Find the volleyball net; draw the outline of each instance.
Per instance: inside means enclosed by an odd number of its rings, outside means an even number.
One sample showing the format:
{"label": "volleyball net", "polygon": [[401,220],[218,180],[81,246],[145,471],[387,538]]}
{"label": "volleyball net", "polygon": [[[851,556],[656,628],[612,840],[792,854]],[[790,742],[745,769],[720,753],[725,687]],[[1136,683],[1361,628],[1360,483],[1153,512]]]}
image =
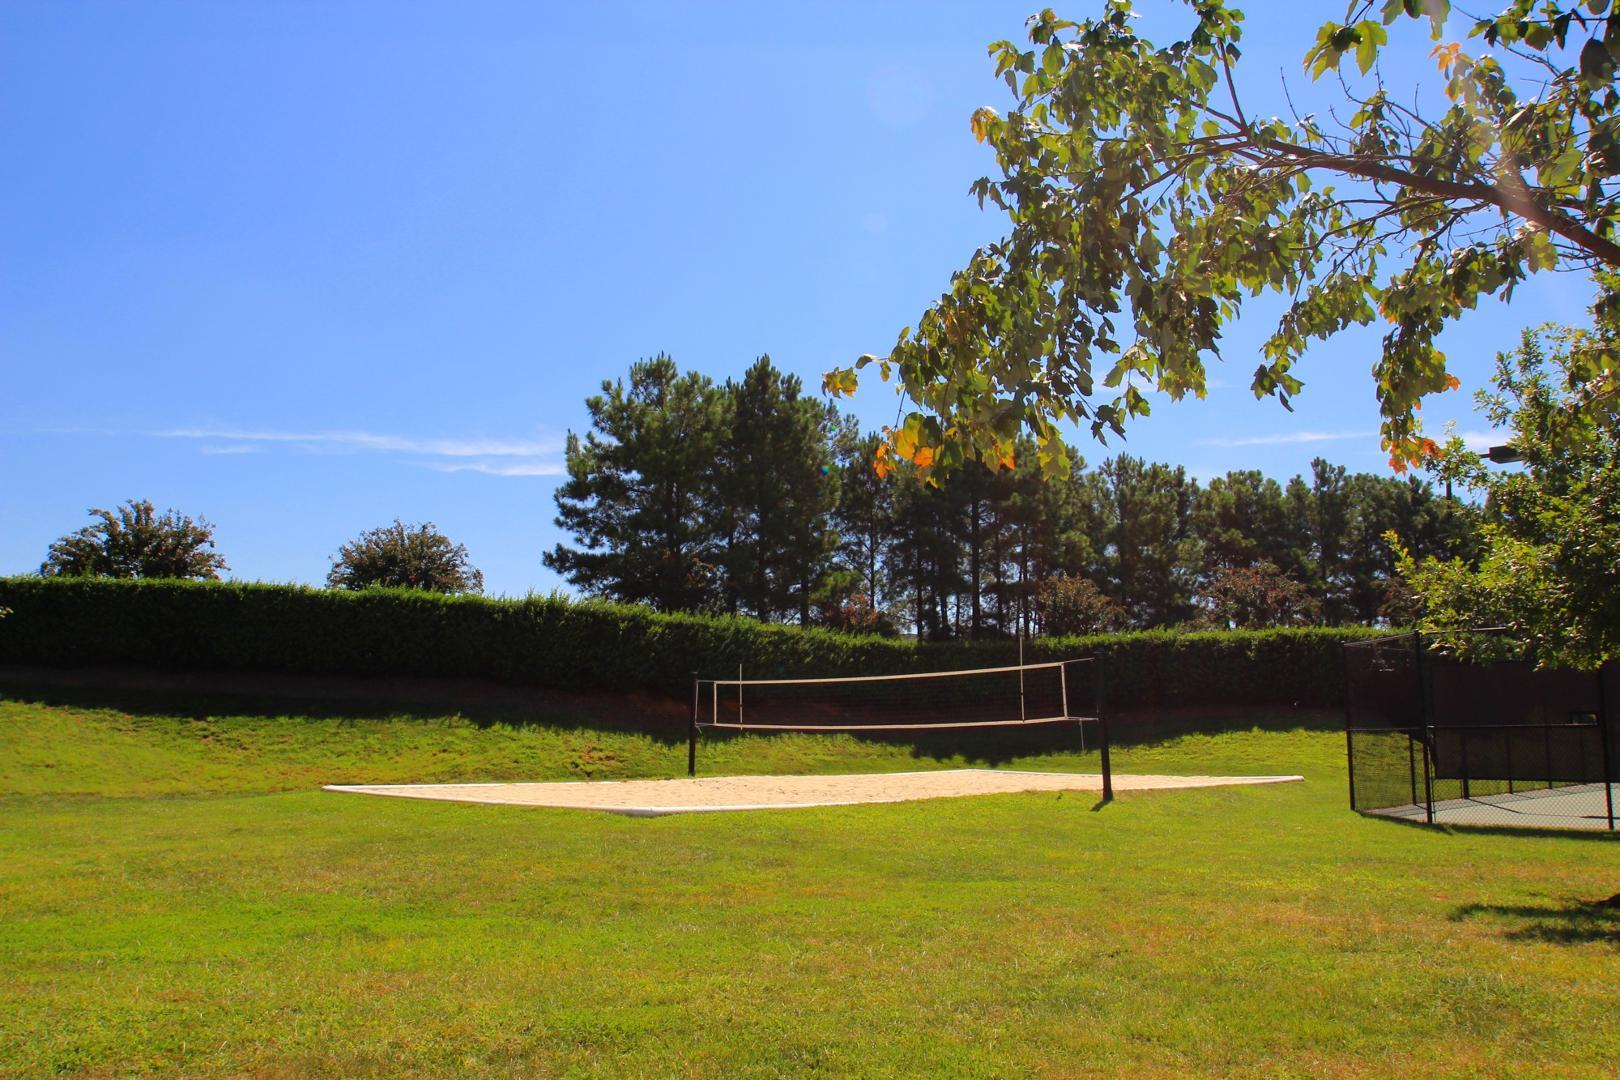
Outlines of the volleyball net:
{"label": "volleyball net", "polygon": [[1081,744],[1101,751],[1106,797],[1111,795],[1107,730],[1103,715],[1104,685],[1100,658],[1088,658],[961,670],[848,677],[756,679],[739,678],[695,678],[689,734],[689,775],[695,775],[698,737],[702,731],[839,733],[901,736],[971,730],[1069,724],[1079,727]]}

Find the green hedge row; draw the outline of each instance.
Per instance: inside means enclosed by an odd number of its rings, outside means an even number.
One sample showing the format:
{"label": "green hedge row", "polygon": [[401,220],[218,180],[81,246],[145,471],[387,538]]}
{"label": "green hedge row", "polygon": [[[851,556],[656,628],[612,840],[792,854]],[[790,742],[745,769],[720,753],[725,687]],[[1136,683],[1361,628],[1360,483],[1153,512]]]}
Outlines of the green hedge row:
{"label": "green hedge row", "polygon": [[[560,689],[634,689],[686,694],[694,669],[709,677],[732,677],[740,663],[748,677],[897,673],[1014,663],[1018,647],[1011,640],[925,644],[769,625],[741,618],[657,614],[642,608],[553,597],[504,600],[387,590],[344,592],[283,585],[45,578],[0,578],[0,605],[14,611],[0,622],[0,663],[56,666],[137,665],[163,668],[322,674],[474,677]],[[1105,656],[1111,706],[1296,704],[1330,706],[1344,700],[1343,642],[1377,633],[1363,628],[1188,633],[1140,632],[1087,638],[1039,639],[1026,646],[1027,660]]]}

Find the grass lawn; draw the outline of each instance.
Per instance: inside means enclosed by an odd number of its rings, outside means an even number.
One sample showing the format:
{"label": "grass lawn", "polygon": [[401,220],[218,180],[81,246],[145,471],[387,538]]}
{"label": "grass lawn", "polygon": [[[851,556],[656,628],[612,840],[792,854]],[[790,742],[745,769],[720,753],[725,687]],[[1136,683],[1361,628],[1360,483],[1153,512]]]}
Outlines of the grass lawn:
{"label": "grass lawn", "polygon": [[[1101,808],[1088,796],[1019,795],[813,810],[635,819],[586,812],[422,802],[320,793],[319,783],[677,775],[685,747],[629,733],[476,725],[454,718],[173,717],[0,700],[0,1074],[461,1075],[913,1075],[1596,1076],[1620,1062],[1620,915],[1581,902],[1620,890],[1620,845],[1608,837],[1437,831],[1355,816],[1345,809],[1342,735],[1301,730],[1191,736],[1116,752],[1119,772],[1302,772],[1306,784],[1129,795]],[[807,736],[731,739],[705,747],[705,772],[864,771],[958,765],[965,739],[920,760],[904,745]],[[1095,768],[1095,760],[998,742],[994,760],[1027,768]]]}

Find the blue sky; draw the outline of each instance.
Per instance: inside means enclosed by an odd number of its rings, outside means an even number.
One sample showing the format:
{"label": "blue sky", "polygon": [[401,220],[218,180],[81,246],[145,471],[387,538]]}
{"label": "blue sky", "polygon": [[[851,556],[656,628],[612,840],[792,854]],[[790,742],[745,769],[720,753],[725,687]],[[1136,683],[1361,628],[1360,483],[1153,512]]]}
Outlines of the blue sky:
{"label": "blue sky", "polygon": [[[140,496],[212,520],[233,577],[318,583],[344,540],[391,519],[431,520],[468,547],[495,594],[559,587],[539,556],[559,540],[552,499],[565,432],[585,426],[583,399],[638,358],[667,350],[684,366],[724,379],[764,352],[815,387],[825,370],[892,344],[977,245],[1001,235],[1002,219],[979,210],[965,189],[993,163],[967,129],[974,107],[1005,102],[984,52],[989,40],[1020,36],[1031,2],[771,5],[696,4],[62,3],[9,0],[0,18],[0,490],[0,574],[34,570],[51,540],[86,523],[85,509]],[[1200,478],[1243,467],[1291,476],[1319,454],[1356,469],[1384,470],[1370,370],[1381,330],[1343,335],[1308,355],[1295,412],[1253,399],[1246,386],[1276,308],[1258,304],[1230,335],[1208,401],[1161,405],[1121,446],[1079,445],[1093,462],[1117,449],[1185,465]],[[1581,317],[1590,288],[1576,276],[1548,276],[1448,331],[1444,343],[1465,389],[1430,403],[1428,429],[1484,430],[1468,395],[1525,324]],[[1261,111],[1280,111],[1279,71],[1310,108],[1298,60],[1335,3],[1300,19],[1301,4],[1251,3],[1245,87]],[[868,427],[894,419],[897,400],[874,380],[853,404]],[[1430,73],[1423,34],[1407,31],[1410,82]],[[1180,6],[1147,2],[1149,28],[1185,24]],[[1059,11],[1089,15],[1097,0],[1076,0]]]}

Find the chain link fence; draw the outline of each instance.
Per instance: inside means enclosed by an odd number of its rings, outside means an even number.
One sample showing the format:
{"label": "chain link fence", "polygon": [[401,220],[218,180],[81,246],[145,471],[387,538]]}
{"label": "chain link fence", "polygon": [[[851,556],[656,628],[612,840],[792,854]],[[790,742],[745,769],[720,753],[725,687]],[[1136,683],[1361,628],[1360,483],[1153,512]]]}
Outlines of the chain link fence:
{"label": "chain link fence", "polygon": [[1413,633],[1346,645],[1347,696],[1346,727],[1351,805],[1356,811],[1435,823],[1601,829],[1615,830],[1618,787],[1616,707],[1620,705],[1620,666],[1611,663],[1597,672],[1539,668],[1501,631],[1484,630],[1439,638]]}

